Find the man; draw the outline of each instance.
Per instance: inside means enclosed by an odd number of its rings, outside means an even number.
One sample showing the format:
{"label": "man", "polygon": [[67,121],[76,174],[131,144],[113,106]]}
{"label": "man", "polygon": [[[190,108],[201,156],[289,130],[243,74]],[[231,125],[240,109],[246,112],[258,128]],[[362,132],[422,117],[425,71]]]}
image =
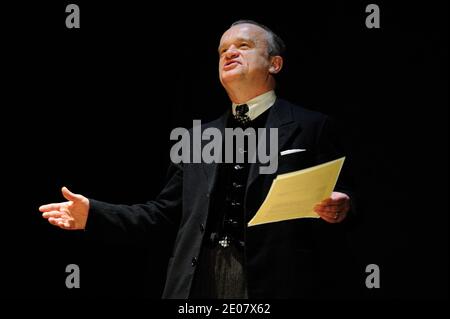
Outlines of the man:
{"label": "man", "polygon": [[[236,128],[278,128],[278,152],[291,149],[306,149],[306,151],[280,156],[276,174],[259,174],[258,163],[227,164],[207,163],[200,164],[190,163],[171,164],[166,185],[156,200],[139,205],[116,205],[100,202],[71,192],[63,186],[62,192],[67,202],[41,206],[40,210],[50,223],[63,229],[82,230],[101,236],[106,236],[120,232],[127,234],[145,234],[158,227],[168,227],[177,229],[172,255],[169,261],[163,298],[222,298],[301,297],[309,295],[311,287],[311,271],[313,271],[314,233],[320,223],[340,223],[345,219],[350,208],[350,197],[343,192],[334,191],[331,197],[316,205],[315,210],[322,220],[294,220],[247,228],[247,223],[254,215],[264,199],[273,180],[277,174],[308,167],[341,157],[335,145],[335,135],[326,116],[291,104],[274,96],[275,75],[282,70],[284,42],[268,28],[253,21],[241,20],[234,23],[222,36],[219,47],[219,72],[220,80],[232,102],[232,108],[220,118],[203,126],[202,130],[209,128],[218,128],[223,132],[225,127]],[[248,152],[245,148],[238,151]]]}

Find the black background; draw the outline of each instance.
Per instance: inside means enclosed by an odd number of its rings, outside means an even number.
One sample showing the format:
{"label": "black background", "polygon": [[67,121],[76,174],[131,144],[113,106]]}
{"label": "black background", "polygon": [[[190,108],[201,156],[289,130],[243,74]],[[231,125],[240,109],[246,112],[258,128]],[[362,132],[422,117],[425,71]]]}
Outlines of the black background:
{"label": "black background", "polygon": [[[82,233],[62,231],[46,223],[37,211],[40,204],[63,200],[59,188],[64,185],[88,197],[116,203],[135,203],[154,198],[164,183],[165,170],[169,162],[169,134],[172,127],[192,125],[192,119],[210,120],[219,116],[230,105],[217,77],[217,47],[221,35],[233,21],[244,18],[256,20],[269,26],[285,40],[288,48],[284,68],[278,80],[278,96],[338,118],[347,139],[362,218],[348,233],[349,264],[357,289],[343,288],[349,297],[363,299],[443,298],[448,296],[448,18],[446,3],[376,2],[381,8],[381,29],[367,29],[365,7],[371,2],[341,1],[298,3],[276,1],[269,3],[219,3],[203,4],[192,2],[182,4],[121,1],[75,1],[81,8],[81,29],[66,29],[65,24],[67,2],[36,2],[2,5],[1,13],[2,55],[2,203],[2,291],[12,297],[43,297],[62,298],[107,296],[159,298],[164,279],[165,253],[171,241],[160,234],[147,243],[101,244],[86,241]],[[379,264],[381,271],[381,289],[368,290],[364,284],[366,264]],[[65,288],[65,266],[72,262],[81,267],[81,290]]]}

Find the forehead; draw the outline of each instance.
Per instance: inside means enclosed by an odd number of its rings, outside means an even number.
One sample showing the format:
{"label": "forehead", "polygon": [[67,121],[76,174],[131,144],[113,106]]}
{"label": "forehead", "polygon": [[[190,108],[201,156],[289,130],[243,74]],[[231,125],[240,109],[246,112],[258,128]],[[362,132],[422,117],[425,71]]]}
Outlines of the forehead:
{"label": "forehead", "polygon": [[232,42],[239,39],[250,40],[257,43],[267,43],[267,34],[265,30],[258,26],[251,24],[240,24],[231,27],[223,34],[219,44],[221,45],[228,42]]}

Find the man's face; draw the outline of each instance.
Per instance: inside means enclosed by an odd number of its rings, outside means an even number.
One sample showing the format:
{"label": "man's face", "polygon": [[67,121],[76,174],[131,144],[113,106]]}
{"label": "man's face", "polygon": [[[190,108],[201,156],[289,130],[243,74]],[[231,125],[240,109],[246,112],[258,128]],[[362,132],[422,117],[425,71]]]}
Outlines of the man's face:
{"label": "man's face", "polygon": [[222,36],[218,50],[220,58],[219,63],[219,75],[221,83],[225,86],[235,81],[240,81],[244,80],[253,85],[258,85],[264,83],[269,75],[270,59],[268,52],[267,32],[256,25],[248,24],[239,24],[228,29]]}

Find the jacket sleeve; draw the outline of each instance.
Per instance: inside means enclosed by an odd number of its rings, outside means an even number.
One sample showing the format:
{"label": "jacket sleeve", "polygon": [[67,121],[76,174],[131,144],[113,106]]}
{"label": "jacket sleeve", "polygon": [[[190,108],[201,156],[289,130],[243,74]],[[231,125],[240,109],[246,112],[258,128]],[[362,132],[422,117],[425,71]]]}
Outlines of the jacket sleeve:
{"label": "jacket sleeve", "polygon": [[129,205],[117,205],[99,201],[89,198],[90,206],[87,223],[85,229],[88,236],[92,238],[96,238],[108,241],[120,240],[124,238],[133,240],[145,237],[155,231],[173,231],[177,227],[181,215],[182,203],[182,195],[183,173],[182,166],[172,163],[168,170],[166,185],[156,199],[143,204]]}
{"label": "jacket sleeve", "polygon": [[327,162],[345,156],[346,158],[335,188],[335,191],[345,193],[350,197],[351,203],[351,209],[349,213],[350,217],[356,214],[355,206],[356,208],[356,203],[353,178],[351,166],[352,159],[346,148],[345,142],[337,126],[336,122],[328,117],[324,117],[320,127],[316,145],[317,147],[317,157],[316,159],[318,164]]}

